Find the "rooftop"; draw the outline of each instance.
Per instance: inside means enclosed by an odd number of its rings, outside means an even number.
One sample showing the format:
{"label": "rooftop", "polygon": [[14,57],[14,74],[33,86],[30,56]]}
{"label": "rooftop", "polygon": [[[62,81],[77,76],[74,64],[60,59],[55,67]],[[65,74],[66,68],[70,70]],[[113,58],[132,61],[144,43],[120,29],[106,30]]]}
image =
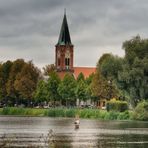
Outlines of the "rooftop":
{"label": "rooftop", "polygon": [[82,72],[85,78],[89,77],[91,74],[96,72],[96,68],[94,67],[74,67],[74,75],[76,79],[81,72]]}

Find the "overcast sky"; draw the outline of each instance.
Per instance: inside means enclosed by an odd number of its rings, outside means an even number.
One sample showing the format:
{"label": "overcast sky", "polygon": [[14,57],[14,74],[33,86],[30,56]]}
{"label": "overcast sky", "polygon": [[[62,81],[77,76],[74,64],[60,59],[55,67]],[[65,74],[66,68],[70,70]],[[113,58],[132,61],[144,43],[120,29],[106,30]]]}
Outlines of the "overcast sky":
{"label": "overcast sky", "polygon": [[124,56],[124,51],[122,48],[122,43],[126,40],[130,39],[138,34],[143,38],[148,38],[148,0],[0,0],[0,61],[4,62],[8,60],[14,60],[22,57],[26,61],[33,60],[33,63],[40,68],[48,64],[51,64],[55,62],[55,44],[57,43],[62,22],[64,13],[64,8],[66,8],[66,13],[72,42],[74,45],[74,66],[95,66],[100,56],[104,53],[110,53],[121,56]]}

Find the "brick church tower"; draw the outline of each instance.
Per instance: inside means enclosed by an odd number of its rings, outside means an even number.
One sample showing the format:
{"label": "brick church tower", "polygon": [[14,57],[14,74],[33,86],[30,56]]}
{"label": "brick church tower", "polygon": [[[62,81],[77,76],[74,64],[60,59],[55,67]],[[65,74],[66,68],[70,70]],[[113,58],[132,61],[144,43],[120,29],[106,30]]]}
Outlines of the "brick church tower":
{"label": "brick church tower", "polygon": [[85,78],[89,77],[90,74],[95,73],[96,69],[95,67],[74,67],[73,63],[74,57],[74,47],[71,41],[69,29],[67,21],[66,13],[65,11],[61,28],[59,37],[58,42],[55,46],[55,64],[56,70],[60,78],[63,79],[66,73],[71,73],[76,79],[80,73],[83,73]]}
{"label": "brick church tower", "polygon": [[73,61],[73,45],[72,45],[69,31],[66,15],[66,14],[65,12],[61,28],[59,37],[58,42],[55,47],[55,61],[56,69],[58,73],[61,76],[59,77],[64,77],[65,73],[68,72],[72,73],[74,72]]}

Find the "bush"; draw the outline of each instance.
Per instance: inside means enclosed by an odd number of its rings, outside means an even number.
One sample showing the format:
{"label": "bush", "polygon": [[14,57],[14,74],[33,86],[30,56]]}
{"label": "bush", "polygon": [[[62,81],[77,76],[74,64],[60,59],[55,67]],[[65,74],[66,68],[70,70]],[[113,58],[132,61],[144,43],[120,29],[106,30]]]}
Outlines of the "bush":
{"label": "bush", "polygon": [[68,109],[66,110],[65,111],[65,116],[68,117],[75,117],[76,111],[75,109]]}
{"label": "bush", "polygon": [[132,118],[136,120],[139,120],[148,121],[148,101],[143,101],[139,103],[138,104],[135,109],[133,113],[133,114]]}
{"label": "bush", "polygon": [[107,114],[106,115],[104,118],[106,120],[116,120],[118,118],[119,112],[113,111],[112,111]]}
{"label": "bush", "polygon": [[125,111],[125,112],[120,113],[117,119],[120,120],[125,120],[130,119],[130,115],[129,111]]}
{"label": "bush", "polygon": [[2,113],[3,109],[1,107],[0,109],[0,115],[2,115]]}
{"label": "bush", "polygon": [[128,108],[128,103],[126,101],[122,101],[113,99],[107,102],[107,111],[116,111],[123,112],[127,110]]}
{"label": "bush", "polygon": [[24,114],[24,109],[22,108],[18,108],[14,107],[12,108],[7,107],[3,108],[3,111],[2,111],[4,115],[20,115]]}

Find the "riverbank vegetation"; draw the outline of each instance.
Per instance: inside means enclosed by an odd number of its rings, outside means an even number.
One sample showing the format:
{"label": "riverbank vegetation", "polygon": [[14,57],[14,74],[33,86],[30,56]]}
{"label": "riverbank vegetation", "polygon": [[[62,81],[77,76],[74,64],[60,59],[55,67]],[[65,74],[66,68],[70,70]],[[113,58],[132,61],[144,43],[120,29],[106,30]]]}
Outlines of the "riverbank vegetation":
{"label": "riverbank vegetation", "polygon": [[139,103],[134,110],[133,115],[133,119],[138,120],[143,120],[148,121],[148,101],[143,101]]}
{"label": "riverbank vegetation", "polygon": [[106,106],[107,111],[116,111],[123,112],[127,110],[128,110],[128,105],[127,101],[123,101],[114,99],[109,100],[111,101],[107,101]]}
{"label": "riverbank vegetation", "polygon": [[[147,120],[147,114],[145,114],[145,105],[137,105],[142,101],[148,99],[148,49],[148,39],[141,39],[139,35],[130,40],[123,42],[123,49],[125,52],[125,57],[121,58],[117,56],[107,53],[103,55],[98,61],[96,68],[96,73],[92,74],[87,78],[84,77],[83,73],[80,73],[76,79],[72,74],[67,73],[62,80],[58,75],[53,64],[44,67],[44,74],[30,61],[26,62],[22,59],[18,59],[14,61],[8,61],[4,63],[0,63],[0,106],[5,108],[1,110],[2,114],[13,114],[38,115],[42,116],[47,115],[53,116],[53,113],[60,117],[60,115],[65,117],[74,116],[76,110],[54,110],[56,109],[43,110],[37,109],[39,110],[19,108],[18,109],[14,108],[9,109],[9,107],[19,106],[28,107],[33,107],[37,106],[40,107],[47,106],[52,108],[57,107],[63,106],[67,108],[72,107],[76,107],[77,100],[79,99],[78,106],[85,105],[87,100],[91,100],[91,104],[94,108],[98,108],[100,100],[105,100],[110,105],[106,106],[109,112],[105,111],[96,110],[90,109],[91,110],[84,109],[80,114],[81,117],[100,118],[101,115],[104,118],[121,118],[130,111],[125,111],[129,108],[135,111],[133,119]],[[109,102],[113,97],[117,102]],[[118,107],[123,103],[123,109],[122,111],[122,107]],[[140,116],[144,110],[144,115]]]}
{"label": "riverbank vegetation", "polygon": [[73,117],[73,118],[77,115],[79,115],[80,118],[99,119],[104,120],[130,120],[132,115],[132,113],[128,111],[122,112],[123,113],[115,111],[107,112],[106,110],[92,109],[66,109],[60,108],[42,109],[25,108],[9,107],[5,107],[7,108],[0,109],[0,115],[8,115],[25,116],[40,116],[45,117],[43,116],[50,117]]}

